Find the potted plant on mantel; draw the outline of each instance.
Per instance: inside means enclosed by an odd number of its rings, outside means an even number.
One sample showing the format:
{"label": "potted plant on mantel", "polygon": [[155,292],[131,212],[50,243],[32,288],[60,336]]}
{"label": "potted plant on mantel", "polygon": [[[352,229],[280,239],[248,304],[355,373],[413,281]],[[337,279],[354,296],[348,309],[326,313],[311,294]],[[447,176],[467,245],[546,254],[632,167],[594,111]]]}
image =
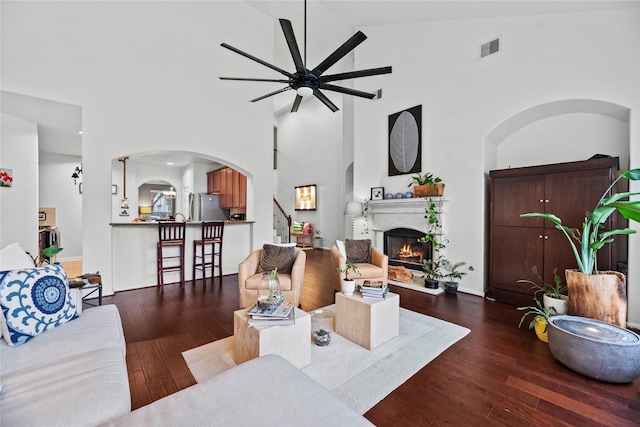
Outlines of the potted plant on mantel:
{"label": "potted plant on mantel", "polygon": [[[626,328],[626,288],[624,274],[613,271],[599,271],[597,267],[597,251],[605,245],[612,242],[615,235],[634,234],[635,230],[628,228],[604,231],[600,228],[614,212],[618,212],[627,219],[640,222],[640,200],[622,200],[640,194],[640,192],[626,192],[607,195],[622,178],[635,181],[640,180],[640,169],[633,169],[619,175],[605,191],[592,212],[587,212],[581,229],[573,229],[563,225],[561,219],[550,213],[531,213],[521,214],[522,218],[540,217],[554,223],[556,228],[563,232],[570,244],[578,265],[578,270],[565,270],[566,282],[569,295],[568,310],[569,314],[602,320]],[[610,302],[618,300],[617,304]],[[624,296],[623,300],[618,295]]]}
{"label": "potted plant on mantel", "polygon": [[341,291],[346,295],[352,295],[355,290],[355,280],[349,277],[350,272],[354,274],[361,275],[356,265],[352,263],[347,262],[344,269],[339,268],[341,267],[336,267],[336,271],[339,273],[344,273],[345,275],[342,280]]}
{"label": "potted plant on mantel", "polygon": [[435,196],[439,197],[443,195],[445,185],[440,178],[430,173],[421,174],[419,173],[412,176],[408,187],[413,185],[414,197]]}
{"label": "potted plant on mantel", "polygon": [[557,314],[566,314],[568,309],[568,296],[565,295],[566,287],[562,285],[562,280],[557,273],[557,268],[553,270],[553,284],[546,283],[542,277],[538,273],[537,266],[534,265],[531,270],[534,275],[539,278],[541,285],[530,280],[521,279],[516,282],[521,283],[527,283],[532,285],[531,289],[535,289],[534,296],[541,292],[543,295],[543,305],[545,308],[554,307]]}

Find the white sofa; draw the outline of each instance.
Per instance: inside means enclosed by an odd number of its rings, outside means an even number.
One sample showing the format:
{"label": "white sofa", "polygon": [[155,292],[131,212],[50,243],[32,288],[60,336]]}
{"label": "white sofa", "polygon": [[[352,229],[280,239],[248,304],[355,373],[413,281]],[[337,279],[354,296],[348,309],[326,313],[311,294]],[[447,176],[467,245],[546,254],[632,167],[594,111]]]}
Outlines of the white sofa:
{"label": "white sofa", "polygon": [[0,345],[0,381],[2,388],[0,395],[0,423],[7,426],[92,426],[130,412],[131,407],[127,369],[125,359],[126,347],[119,313],[115,305],[105,305],[85,310],[78,318],[35,337],[23,345],[11,348],[3,339]]}

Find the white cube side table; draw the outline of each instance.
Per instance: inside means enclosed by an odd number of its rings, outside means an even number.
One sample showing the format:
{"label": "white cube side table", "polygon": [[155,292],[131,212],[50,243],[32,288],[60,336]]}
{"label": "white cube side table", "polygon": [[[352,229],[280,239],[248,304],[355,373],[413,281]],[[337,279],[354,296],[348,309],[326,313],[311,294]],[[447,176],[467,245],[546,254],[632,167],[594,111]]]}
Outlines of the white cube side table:
{"label": "white cube side table", "polygon": [[278,354],[299,368],[309,365],[311,361],[311,318],[309,314],[295,307],[295,325],[279,325],[250,327],[248,323],[249,317],[247,313],[248,309],[239,310],[234,312],[234,362],[238,364],[268,354]]}
{"label": "white cube side table", "polygon": [[399,295],[389,292],[384,300],[368,299],[363,298],[360,292],[356,292],[351,296],[347,296],[340,292],[336,294],[335,321],[335,331],[340,335],[368,349],[373,349],[399,335]]}

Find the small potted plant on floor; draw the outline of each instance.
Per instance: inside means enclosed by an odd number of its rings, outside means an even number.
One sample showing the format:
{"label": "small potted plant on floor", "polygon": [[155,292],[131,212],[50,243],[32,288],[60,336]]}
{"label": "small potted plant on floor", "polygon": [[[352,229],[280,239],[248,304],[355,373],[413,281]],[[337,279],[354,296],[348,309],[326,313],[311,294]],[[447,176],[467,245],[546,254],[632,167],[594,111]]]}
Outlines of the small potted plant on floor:
{"label": "small potted plant on floor", "polygon": [[562,285],[562,281],[560,277],[557,273],[557,268],[553,270],[554,280],[553,284],[546,283],[538,273],[537,266],[532,266],[532,273],[540,280],[540,284],[534,282],[530,280],[520,279],[517,283],[526,283],[532,285],[531,289],[535,289],[534,296],[542,292],[543,298],[543,305],[545,308],[554,307],[557,314],[566,314],[567,312],[568,297],[566,294],[566,286]]}
{"label": "small potted plant on floor", "polygon": [[342,279],[342,284],[341,288],[342,292],[346,295],[352,295],[355,290],[355,280],[350,277],[349,273],[360,275],[360,273],[356,265],[352,263],[347,262],[344,269],[339,268],[341,267],[336,267],[336,271],[341,274],[344,273],[344,277]]}
{"label": "small potted plant on floor", "polygon": [[445,186],[440,177],[435,176],[430,173],[421,174],[419,173],[412,176],[408,185],[410,188],[413,184],[414,193],[415,197],[432,196],[443,196],[444,186]]}
{"label": "small potted plant on floor", "polygon": [[522,317],[518,326],[520,327],[527,316],[531,314],[535,315],[529,325],[529,329],[535,328],[534,329],[538,338],[542,341],[548,343],[548,334],[547,330],[549,317],[553,315],[557,314],[554,307],[548,307],[550,308],[543,307],[539,300],[535,300],[536,306],[519,307],[516,309],[521,311],[528,310]]}
{"label": "small potted plant on floor", "polygon": [[443,277],[448,280],[444,281],[445,288],[445,292],[453,294],[457,292],[459,282],[462,277],[467,274],[467,272],[459,270],[462,266],[466,265],[466,262],[461,262],[451,263],[448,259],[444,258],[442,260],[442,266],[445,272]]}
{"label": "small potted plant on floor", "polygon": [[444,277],[443,264],[444,257],[441,255],[435,259],[423,260],[423,271],[425,275],[424,283],[426,288],[433,289],[438,289],[440,280]]}

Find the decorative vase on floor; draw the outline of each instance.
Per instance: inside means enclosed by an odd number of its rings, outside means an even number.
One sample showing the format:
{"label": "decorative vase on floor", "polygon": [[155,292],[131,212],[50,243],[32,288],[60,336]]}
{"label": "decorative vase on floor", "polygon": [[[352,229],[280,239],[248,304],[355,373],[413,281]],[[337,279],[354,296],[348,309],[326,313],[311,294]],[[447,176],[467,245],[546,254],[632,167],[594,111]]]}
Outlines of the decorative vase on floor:
{"label": "decorative vase on floor", "polygon": [[562,315],[568,313],[568,298],[566,295],[562,295],[562,298],[557,298],[551,297],[545,294],[543,296],[543,304],[545,308],[554,307],[557,315]]}
{"label": "decorative vase on floor", "polygon": [[566,269],[565,273],[568,295],[568,314],[604,321],[625,328],[626,326],[627,303],[625,277],[622,273],[614,271],[602,271],[598,274],[585,274],[578,271]]}
{"label": "decorative vase on floor", "polygon": [[353,280],[343,280],[342,283],[341,289],[344,294],[349,296],[354,294],[356,282]]}

